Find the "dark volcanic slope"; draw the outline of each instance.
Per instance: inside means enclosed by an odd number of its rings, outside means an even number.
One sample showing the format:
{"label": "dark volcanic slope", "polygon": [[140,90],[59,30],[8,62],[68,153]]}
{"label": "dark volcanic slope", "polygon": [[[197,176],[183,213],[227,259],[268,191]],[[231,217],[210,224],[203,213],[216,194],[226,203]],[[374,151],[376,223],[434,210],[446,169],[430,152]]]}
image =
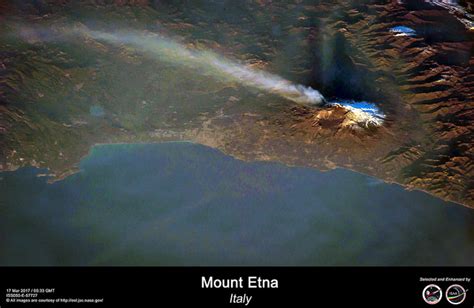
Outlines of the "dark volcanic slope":
{"label": "dark volcanic slope", "polygon": [[[269,160],[324,169],[340,166],[362,172],[415,189],[422,189],[442,198],[474,208],[473,140],[474,72],[473,33],[450,10],[421,1],[400,4],[396,1],[292,1],[286,2],[250,1],[25,1],[19,3],[4,1],[0,3],[2,28],[0,32],[0,121],[1,169],[9,170],[28,165],[47,167],[58,179],[70,173],[94,143],[125,142],[156,142],[166,140],[191,140],[215,147],[233,156],[248,160]],[[163,62],[127,45],[113,46],[84,35],[74,37],[66,33],[71,29],[113,31],[117,29],[132,29],[142,33],[160,33],[179,41],[194,49],[212,49],[228,57],[320,90],[328,98],[356,99],[375,102],[388,117],[382,127],[363,127],[344,109],[338,107],[312,108],[300,106],[276,96],[243,87],[231,81],[220,80],[183,66]],[[389,30],[396,26],[405,26],[417,31],[415,36],[401,36]]]}

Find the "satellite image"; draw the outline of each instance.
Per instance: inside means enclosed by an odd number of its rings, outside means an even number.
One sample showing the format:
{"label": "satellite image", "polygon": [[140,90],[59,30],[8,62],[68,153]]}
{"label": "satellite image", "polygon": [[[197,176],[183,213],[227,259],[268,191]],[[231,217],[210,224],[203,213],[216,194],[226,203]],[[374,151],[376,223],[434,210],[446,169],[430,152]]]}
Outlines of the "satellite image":
{"label": "satellite image", "polygon": [[373,1],[167,0],[27,0],[0,2],[0,265],[465,265],[474,266],[474,7],[470,1],[400,0]]}

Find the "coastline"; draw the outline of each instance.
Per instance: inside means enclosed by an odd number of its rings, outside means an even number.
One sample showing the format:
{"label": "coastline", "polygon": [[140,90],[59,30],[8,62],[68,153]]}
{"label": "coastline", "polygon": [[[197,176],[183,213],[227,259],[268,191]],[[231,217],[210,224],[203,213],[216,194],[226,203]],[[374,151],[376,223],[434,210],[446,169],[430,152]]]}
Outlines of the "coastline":
{"label": "coastline", "polygon": [[[234,156],[218,148],[214,147],[190,140],[175,140],[173,141],[141,142],[136,142],[130,143],[126,142],[108,143],[97,143],[90,147],[86,155],[83,156],[80,161],[65,172],[59,175],[45,172],[36,176],[40,177],[44,177],[48,178],[47,182],[50,184],[64,180],[70,176],[75,174],[81,172],[80,165],[81,162],[92,154],[93,149],[99,147],[128,146],[132,147],[139,145],[147,146],[148,145],[171,144],[184,144],[197,145],[217,151],[233,159],[246,163],[271,163],[290,168],[300,168],[320,172],[328,172],[339,169],[352,172],[374,179],[383,183],[383,184],[396,185],[407,191],[417,191],[422,192],[445,202],[449,202],[473,210],[474,208],[454,200],[442,198],[428,191],[414,187],[407,186],[397,182],[376,177],[354,169],[341,166],[337,166],[326,170],[321,170],[315,167],[300,165],[293,165],[282,163],[284,162],[269,160],[245,160]],[[30,165],[17,168],[14,170],[4,170],[0,171],[0,175],[4,172],[14,172],[20,169],[30,167],[42,170],[50,170],[47,168],[43,168]]]}

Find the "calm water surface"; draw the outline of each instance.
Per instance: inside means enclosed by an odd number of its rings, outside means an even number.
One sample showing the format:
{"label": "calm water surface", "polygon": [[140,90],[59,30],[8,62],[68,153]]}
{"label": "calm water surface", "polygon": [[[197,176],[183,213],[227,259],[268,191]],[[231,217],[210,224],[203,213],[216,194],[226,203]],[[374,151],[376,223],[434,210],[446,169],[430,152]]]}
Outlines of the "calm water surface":
{"label": "calm water surface", "polygon": [[165,143],[150,145],[114,145],[98,146],[81,162],[81,172],[50,185],[45,177],[38,177],[44,170],[29,168],[0,174],[0,265],[474,265],[474,211],[455,204],[445,202],[422,192],[407,191],[397,185],[383,183],[376,179],[346,170],[323,172],[306,168],[292,168],[273,163],[239,161],[210,148],[189,143]]}

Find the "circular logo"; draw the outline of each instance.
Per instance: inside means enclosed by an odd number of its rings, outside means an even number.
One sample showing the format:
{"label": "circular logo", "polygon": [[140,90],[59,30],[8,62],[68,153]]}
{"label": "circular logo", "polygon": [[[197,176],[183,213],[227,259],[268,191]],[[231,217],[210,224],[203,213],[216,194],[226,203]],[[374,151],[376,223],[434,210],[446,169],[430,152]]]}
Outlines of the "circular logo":
{"label": "circular logo", "polygon": [[458,305],[464,302],[464,301],[466,297],[466,291],[461,285],[455,284],[446,289],[446,298],[448,302],[454,305]]}
{"label": "circular logo", "polygon": [[431,305],[432,305],[436,304],[440,302],[442,298],[442,291],[440,287],[434,284],[429,284],[431,285],[426,286],[423,290],[422,296],[425,302]]}

